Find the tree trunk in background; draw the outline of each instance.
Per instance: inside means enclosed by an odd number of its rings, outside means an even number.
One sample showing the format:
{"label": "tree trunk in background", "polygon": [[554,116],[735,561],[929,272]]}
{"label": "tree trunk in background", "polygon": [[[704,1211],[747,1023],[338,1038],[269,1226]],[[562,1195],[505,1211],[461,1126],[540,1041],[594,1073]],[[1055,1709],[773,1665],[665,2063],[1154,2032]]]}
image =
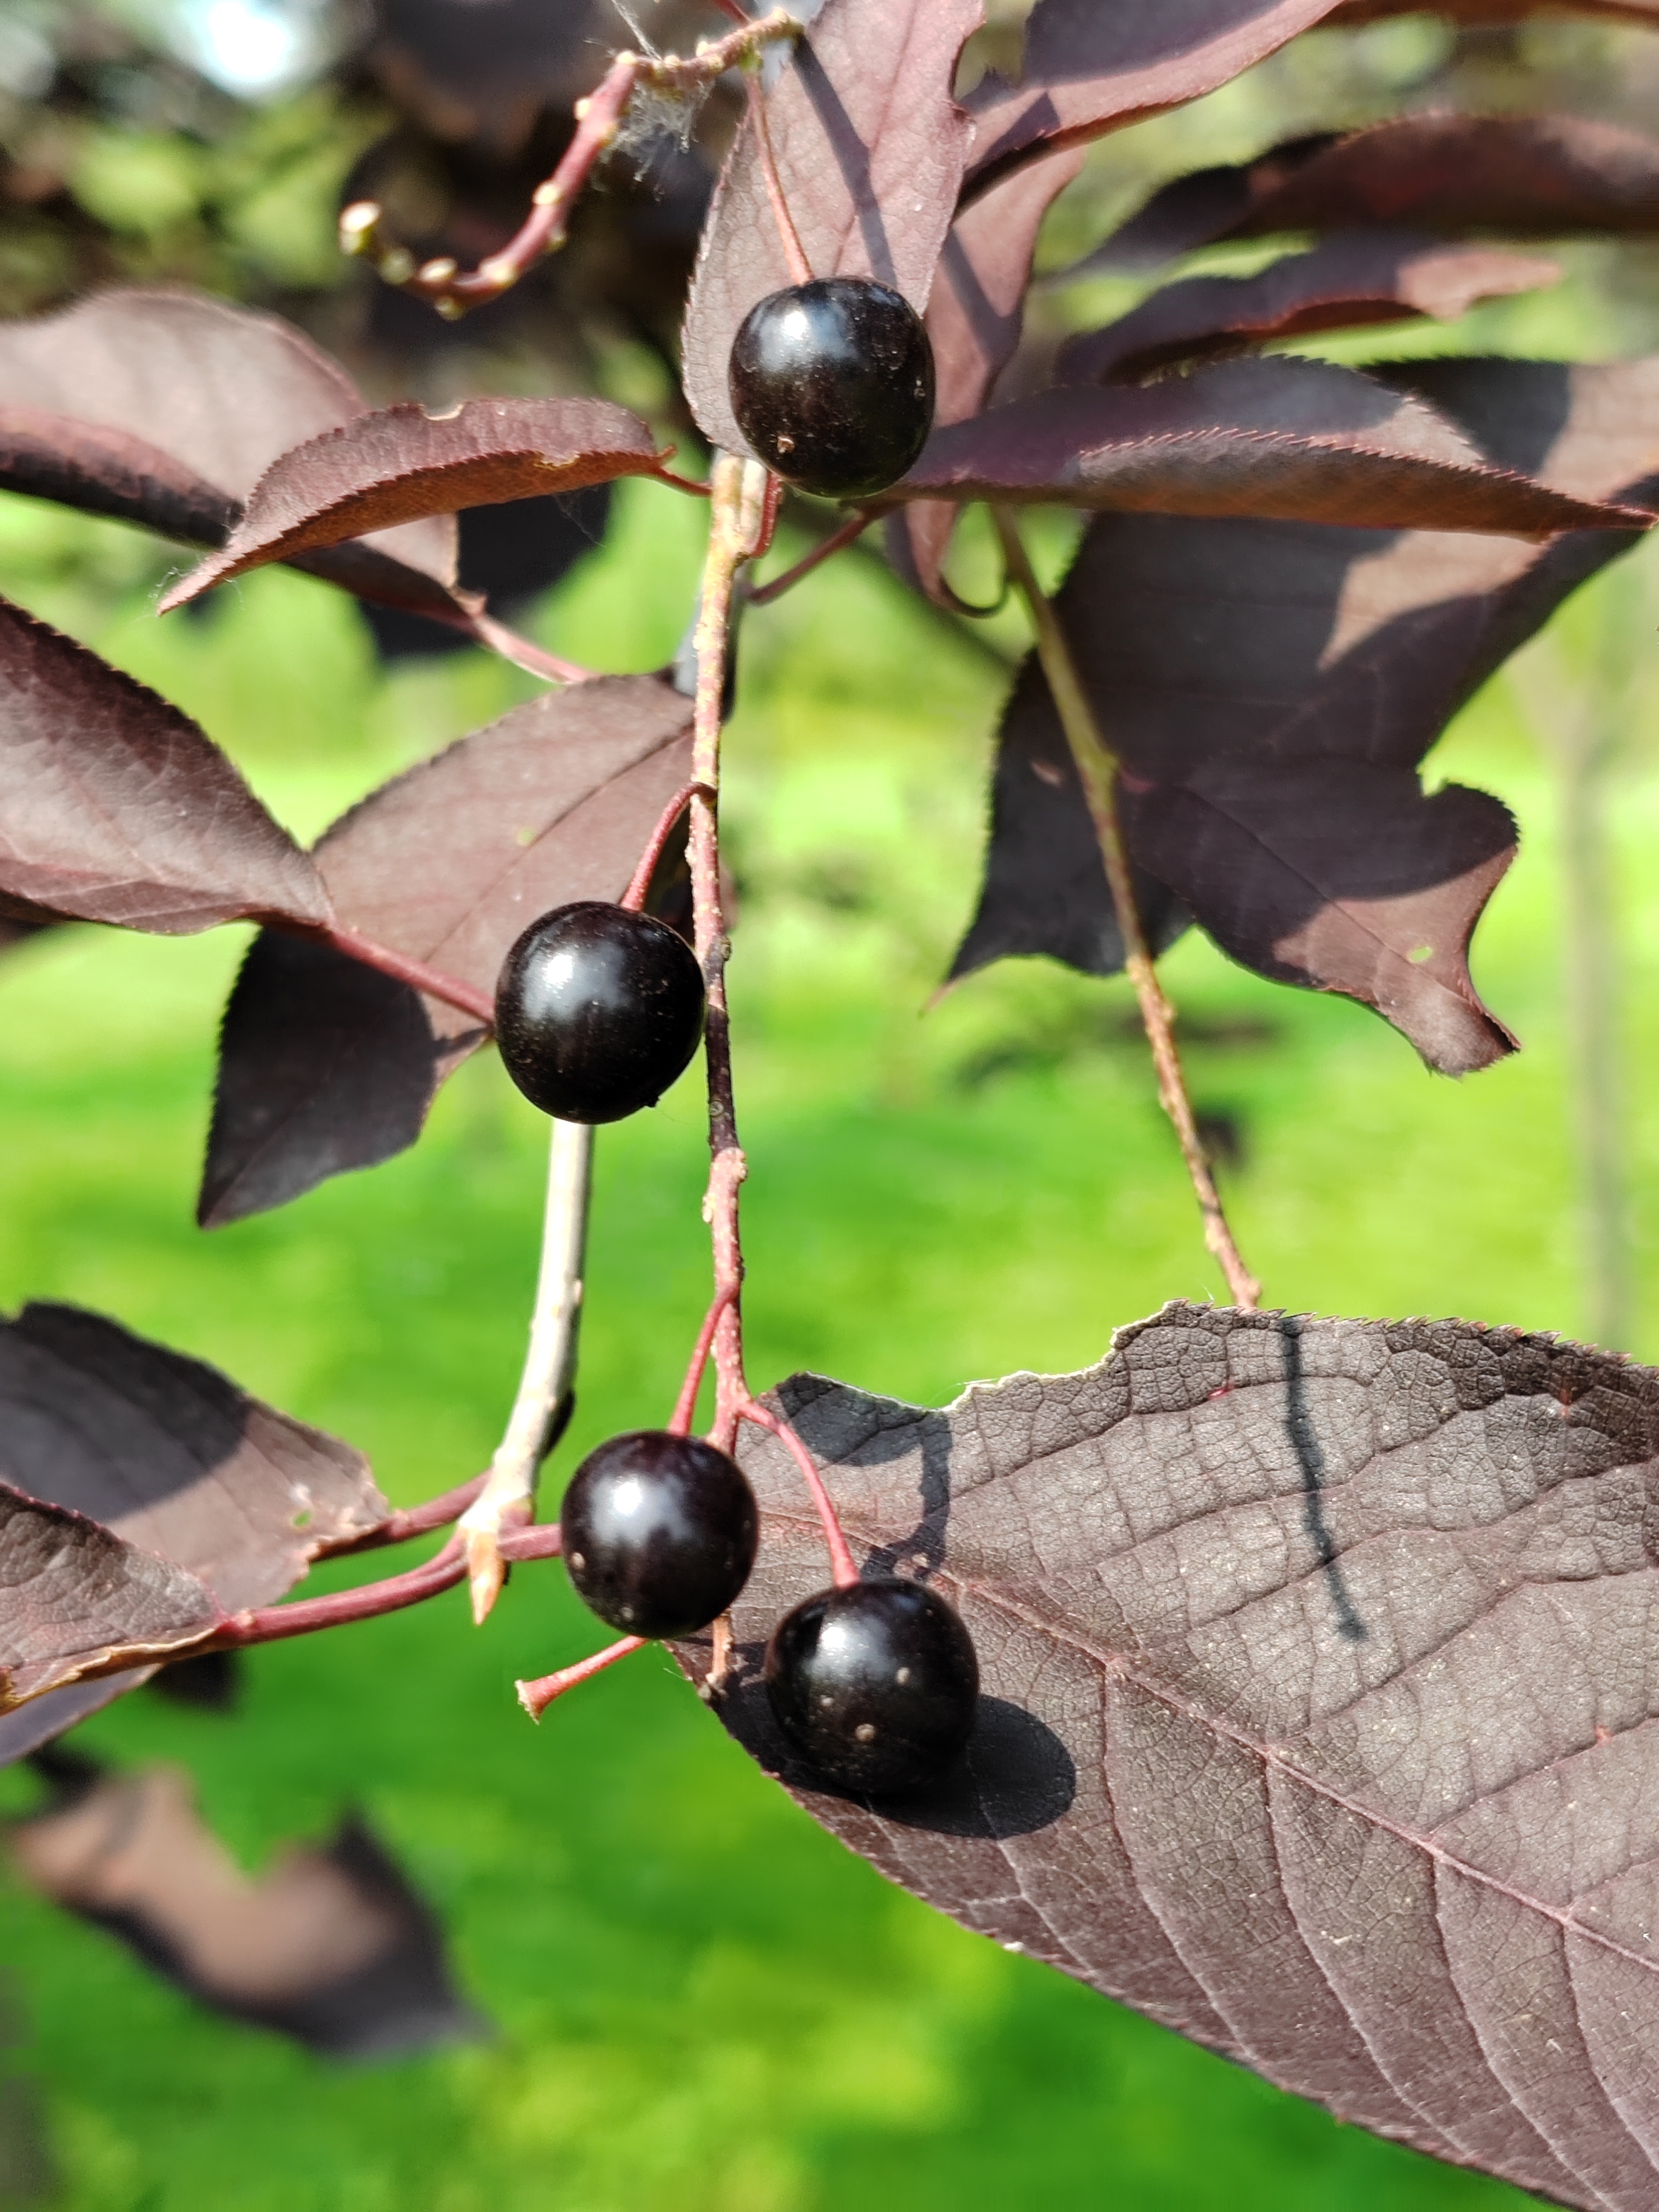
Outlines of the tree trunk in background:
{"label": "tree trunk in background", "polygon": [[1607,820],[1610,762],[1595,700],[1580,724],[1582,741],[1557,748],[1559,832],[1562,883],[1563,974],[1567,1074],[1580,1181],[1588,1333],[1593,1340],[1612,1350],[1630,1348],[1634,1310],[1618,1010],[1620,995]]}
{"label": "tree trunk in background", "polygon": [[1626,563],[1604,584],[1597,647],[1583,673],[1567,665],[1555,641],[1547,637],[1528,655],[1517,692],[1555,776],[1559,849],[1565,1075],[1579,1187],[1586,1335],[1611,1350],[1629,1350],[1636,1322],[1620,1015],[1620,966],[1609,807],[1616,769],[1628,751],[1638,650],[1650,623],[1641,578]]}

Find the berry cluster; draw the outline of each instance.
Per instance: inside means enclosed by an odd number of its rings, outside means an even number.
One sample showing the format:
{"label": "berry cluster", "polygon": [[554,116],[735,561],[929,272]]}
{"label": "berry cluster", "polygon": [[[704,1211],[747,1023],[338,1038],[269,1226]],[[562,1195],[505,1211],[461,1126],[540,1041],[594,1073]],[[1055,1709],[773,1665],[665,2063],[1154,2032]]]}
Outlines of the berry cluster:
{"label": "berry cluster", "polygon": [[[826,1589],[798,1605],[772,1632],[763,1673],[772,1709],[786,1736],[825,1779],[845,1789],[877,1795],[911,1789],[939,1778],[964,1747],[975,1721],[979,1680],[973,1644],[957,1614],[934,1590],[884,1577]],[[631,1637],[677,1638],[707,1626],[729,1608],[744,1587],[757,1553],[759,1529],[754,1492],[734,1460],[706,1441],[667,1431],[636,1431],[611,1439],[584,1459],[568,1487],[561,1515],[565,1563],[578,1594],[600,1619]]]}
{"label": "berry cluster", "polygon": [[[785,1736],[827,1783],[860,1793],[900,1792],[938,1779],[966,1745],[977,1711],[978,1669],[971,1638],[951,1606],[932,1589],[889,1577],[860,1579],[810,1461],[792,1437],[816,1491],[836,1561],[836,1580],[780,1620],[769,1642],[763,1674],[772,1710]],[[613,1122],[654,1103],[689,1066],[702,1035],[708,1001],[699,961],[674,930],[635,909],[629,903],[575,902],[542,916],[514,944],[501,972],[495,1002],[496,1039],[511,1078],[537,1107],[564,1121]],[[924,326],[902,295],[871,279],[803,282],[761,301],[744,321],[731,353],[730,390],[741,430],[770,469],[799,489],[839,500],[867,497],[890,485],[914,463],[932,425],[934,365]],[[760,1517],[750,1484],[729,1452],[678,1431],[679,1427],[617,1436],[586,1457],[568,1486],[561,1521],[562,1553],[575,1590],[626,1642],[684,1637],[721,1620],[743,1590],[757,1557]],[[604,1657],[568,1672],[578,1680]]]}
{"label": "berry cluster", "polygon": [[[622,906],[583,902],[548,913],[521,934],[504,963],[496,994],[497,1038],[509,1073],[532,1103],[562,1119],[594,1123],[617,1121],[655,1101],[690,1062],[705,1013],[702,970],[682,939],[662,923]],[[973,1727],[979,1682],[973,1644],[957,1614],[935,1591],[885,1577],[834,1586],[799,1604],[774,1630],[765,1657],[765,1681],[773,1711],[786,1736],[829,1783],[863,1793],[899,1791],[937,1779],[963,1748]],[[708,1442],[670,1431],[640,1431],[613,1437],[584,1459],[568,1487],[561,1517],[563,1555],[576,1592],[599,1618],[629,1638],[676,1638],[705,1628],[728,1611],[744,1587],[757,1556],[760,1525],[754,1493],[734,1459]]]}

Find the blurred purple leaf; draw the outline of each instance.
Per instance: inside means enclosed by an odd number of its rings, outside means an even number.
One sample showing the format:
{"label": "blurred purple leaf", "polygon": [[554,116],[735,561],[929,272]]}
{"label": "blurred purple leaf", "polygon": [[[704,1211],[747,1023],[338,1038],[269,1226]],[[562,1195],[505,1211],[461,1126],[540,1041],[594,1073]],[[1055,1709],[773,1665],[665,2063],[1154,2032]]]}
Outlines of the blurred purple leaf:
{"label": "blurred purple leaf", "polygon": [[[364,413],[366,404],[346,373],[299,331],[279,319],[184,289],[118,289],[96,294],[56,314],[0,324],[0,486],[126,520],[191,543],[222,544],[257,483],[279,455]],[[453,618],[463,611],[453,599],[457,535],[451,514],[411,522],[375,535],[368,544],[326,551],[307,565],[349,590]]]}
{"label": "blurred purple leaf", "polygon": [[1242,166],[1196,172],[1162,188],[1097,250],[1052,280],[1148,268],[1217,240],[1367,228],[1407,228],[1454,238],[1472,233],[1543,240],[1583,234],[1646,235],[1659,228],[1659,141],[1620,125],[1571,116],[1431,113],[1395,118],[1350,134],[1291,141]]}
{"label": "blurred purple leaf", "polygon": [[[766,97],[769,129],[783,192],[814,276],[871,276],[898,290],[922,311],[956,204],[973,132],[951,92],[962,46],[982,19],[981,0],[825,0]],[[684,391],[698,424],[713,445],[739,453],[749,450],[732,413],[726,378],[732,344],[741,322],[757,301],[792,283],[760,168],[750,118],[745,117],[715,191],[687,311],[683,345]]]}
{"label": "blurred purple leaf", "polygon": [[[759,1677],[766,1637],[781,1613],[828,1581],[821,1537],[793,1463],[771,1438],[745,1429],[741,1455],[763,1509],[760,1560],[735,1609],[736,1680],[714,1711],[810,1814],[890,1879],[976,1931],[1056,1966],[1355,2124],[1590,2212],[1659,2197],[1659,1981],[1650,1939],[1656,1899],[1646,1808],[1656,1787],[1650,1621],[1658,1585],[1649,1490],[1659,1435],[1659,1379],[1654,1370],[1548,1338],[1459,1322],[1352,1322],[1175,1305],[1117,1335],[1111,1358],[1084,1373],[976,1385],[945,1412],[926,1411],[803,1375],[775,1395],[820,1465],[865,1571],[921,1575],[957,1604],[978,1645],[981,1721],[958,1772],[931,1790],[872,1803],[825,1790],[779,1739]],[[700,1678],[708,1653],[701,1638],[680,1655]]]}
{"label": "blurred purple leaf", "polygon": [[254,798],[232,764],[185,715],[144,687],[19,609],[0,600],[0,911],[23,921],[50,915],[96,921],[161,934],[188,934],[238,917],[277,917],[305,926],[328,920],[327,895],[313,864]]}
{"label": "blurred purple leaf", "polygon": [[1450,245],[1406,233],[1338,233],[1309,252],[1284,258],[1253,276],[1197,276],[1162,288],[1110,325],[1072,337],[1059,353],[1054,376],[1061,383],[1128,380],[1179,362],[1235,354],[1296,336],[1425,318],[1455,319],[1480,300],[1538,289],[1559,281],[1559,264],[1490,247]]}
{"label": "blurred purple leaf", "polygon": [[1085,143],[1106,133],[1216,90],[1330,13],[1334,0],[1158,0],[1152,5],[1101,5],[1099,0],[1039,0],[1027,21],[1021,82],[1012,86],[994,71],[976,88],[967,103],[976,125],[968,188],[981,191],[1017,165],[1047,150]]}

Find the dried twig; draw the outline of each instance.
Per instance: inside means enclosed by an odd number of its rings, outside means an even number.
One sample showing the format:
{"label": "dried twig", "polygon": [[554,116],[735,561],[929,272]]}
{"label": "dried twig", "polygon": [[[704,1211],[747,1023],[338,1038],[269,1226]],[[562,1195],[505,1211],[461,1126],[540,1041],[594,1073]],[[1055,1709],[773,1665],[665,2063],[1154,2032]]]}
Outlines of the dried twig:
{"label": "dried twig", "polygon": [[636,92],[688,97],[711,85],[729,69],[753,60],[769,46],[799,34],[801,27],[781,7],[756,21],[738,18],[739,27],[720,40],[705,42],[693,58],[620,53],[596,91],[576,103],[577,131],[553,174],[535,190],[531,213],[512,240],[471,271],[462,271],[453,259],[440,258],[418,266],[408,249],[386,235],[380,204],[366,199],[346,207],[338,221],[342,251],[372,261],[384,282],[428,300],[442,317],[454,320],[472,307],[499,297],[519,282],[540,258],[564,245],[572,209],[601,156],[615,143]]}

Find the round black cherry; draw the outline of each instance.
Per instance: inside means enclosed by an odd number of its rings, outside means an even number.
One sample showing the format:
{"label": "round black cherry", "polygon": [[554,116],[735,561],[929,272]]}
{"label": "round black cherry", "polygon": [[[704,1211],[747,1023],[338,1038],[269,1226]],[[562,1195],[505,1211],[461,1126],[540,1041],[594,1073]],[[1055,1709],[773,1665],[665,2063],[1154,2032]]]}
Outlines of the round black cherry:
{"label": "round black cherry", "polygon": [[618,1436],[590,1453],[574,1474],[561,1507],[562,1553],[575,1590],[595,1613],[623,1634],[669,1638],[702,1628],[728,1608],[741,1591],[753,1565],[758,1539],[758,1516],[753,1492],[734,1460],[704,1440],[647,1430]]}
{"label": "round black cherry", "polygon": [[848,1790],[878,1795],[914,1788],[938,1779],[961,1752],[975,1726],[979,1672],[973,1642],[957,1613],[939,1594],[917,1583],[880,1578],[821,1592],[797,1607],[775,1627],[765,1658],[765,1681],[774,1712],[785,1734],[826,1778]]}
{"label": "round black cherry", "polygon": [[654,1103],[689,1066],[701,1036],[706,995],[700,966],[684,940],[663,922],[616,905],[586,901],[556,908],[530,926],[512,946],[501,971],[495,1001],[495,1035],[502,1060],[518,1088],[540,1109],[563,1121],[592,1124],[613,1122]]}
{"label": "round black cherry", "polygon": [[736,420],[755,453],[775,472],[805,490],[839,500],[867,496],[893,483],[916,460],[931,428],[935,399],[933,351],[921,320],[900,293],[872,279],[838,277],[793,286],[762,299],[747,314],[732,344],[728,385]]}

